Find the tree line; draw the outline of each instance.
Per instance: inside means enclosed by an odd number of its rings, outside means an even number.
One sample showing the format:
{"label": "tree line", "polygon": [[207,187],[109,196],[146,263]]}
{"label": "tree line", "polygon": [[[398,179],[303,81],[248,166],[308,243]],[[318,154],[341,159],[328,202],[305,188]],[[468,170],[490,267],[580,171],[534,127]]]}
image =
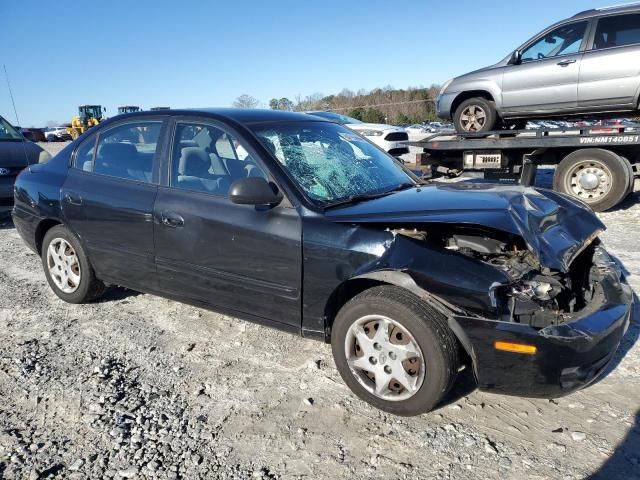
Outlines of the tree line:
{"label": "tree line", "polygon": [[[436,120],[435,101],[440,88],[437,84],[429,87],[410,87],[406,89],[395,89],[389,86],[368,91],[362,89],[355,92],[345,88],[337,94],[325,95],[318,93],[303,97],[298,95],[293,101],[286,97],[280,98],[274,98],[269,101],[269,108],[276,110],[297,111],[312,111],[316,110],[331,111],[347,115],[366,122],[399,124],[418,123]],[[254,108],[260,105],[260,101],[250,95],[243,94],[234,101],[233,106],[239,108]]]}

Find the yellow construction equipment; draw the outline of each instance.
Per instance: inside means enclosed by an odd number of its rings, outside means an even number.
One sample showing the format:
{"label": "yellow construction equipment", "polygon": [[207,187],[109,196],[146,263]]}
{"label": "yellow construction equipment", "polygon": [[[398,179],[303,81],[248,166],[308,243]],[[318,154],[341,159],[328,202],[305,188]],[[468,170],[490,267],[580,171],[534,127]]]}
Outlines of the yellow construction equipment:
{"label": "yellow construction equipment", "polygon": [[83,105],[78,107],[79,116],[74,116],[69,127],[67,127],[67,131],[71,136],[74,141],[76,139],[87,130],[92,127],[99,124],[103,118],[103,111],[107,111],[101,105]]}

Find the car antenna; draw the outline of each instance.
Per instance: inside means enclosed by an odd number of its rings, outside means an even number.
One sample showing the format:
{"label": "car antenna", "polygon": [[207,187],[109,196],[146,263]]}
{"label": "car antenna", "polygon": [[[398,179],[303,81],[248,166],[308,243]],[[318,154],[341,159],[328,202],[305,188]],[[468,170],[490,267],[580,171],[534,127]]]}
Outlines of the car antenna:
{"label": "car antenna", "polygon": [[[7,84],[14,112],[16,119],[17,125],[20,125],[20,122],[13,95],[6,66],[6,64],[3,64],[4,71]],[[26,143],[25,145],[26,138],[21,133],[22,139],[21,141],[26,162],[26,166],[29,166],[30,163],[26,148]]]}

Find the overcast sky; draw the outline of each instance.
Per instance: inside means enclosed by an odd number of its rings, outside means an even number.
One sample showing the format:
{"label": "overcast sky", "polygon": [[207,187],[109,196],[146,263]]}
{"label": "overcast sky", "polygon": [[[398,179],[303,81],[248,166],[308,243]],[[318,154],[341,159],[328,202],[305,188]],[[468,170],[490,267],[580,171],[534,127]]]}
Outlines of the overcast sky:
{"label": "overcast sky", "polygon": [[[248,92],[266,105],[270,98],[336,93],[345,87],[354,90],[392,85],[397,88],[442,83],[450,77],[497,62],[525,40],[548,25],[583,10],[613,3],[595,0],[538,0],[534,2],[486,0],[434,1],[402,0],[224,1],[210,0],[121,0],[74,2],[0,0],[0,63],[7,67],[22,126],[44,126],[48,121],[69,122],[80,104],[105,104],[108,116],[114,115],[118,105],[189,107],[227,107],[241,94]],[[0,70],[0,114],[15,123],[4,73]]]}

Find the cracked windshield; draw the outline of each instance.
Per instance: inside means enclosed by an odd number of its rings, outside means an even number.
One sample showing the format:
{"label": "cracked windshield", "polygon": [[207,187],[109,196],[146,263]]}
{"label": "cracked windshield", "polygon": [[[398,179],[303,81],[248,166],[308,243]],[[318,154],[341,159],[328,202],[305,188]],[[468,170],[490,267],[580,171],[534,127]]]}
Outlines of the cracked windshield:
{"label": "cracked windshield", "polygon": [[331,123],[317,122],[308,122],[256,128],[256,135],[272,152],[309,197],[316,202],[324,204],[335,203],[363,195],[376,195],[400,188],[413,186],[415,182],[394,159],[345,127]]}

